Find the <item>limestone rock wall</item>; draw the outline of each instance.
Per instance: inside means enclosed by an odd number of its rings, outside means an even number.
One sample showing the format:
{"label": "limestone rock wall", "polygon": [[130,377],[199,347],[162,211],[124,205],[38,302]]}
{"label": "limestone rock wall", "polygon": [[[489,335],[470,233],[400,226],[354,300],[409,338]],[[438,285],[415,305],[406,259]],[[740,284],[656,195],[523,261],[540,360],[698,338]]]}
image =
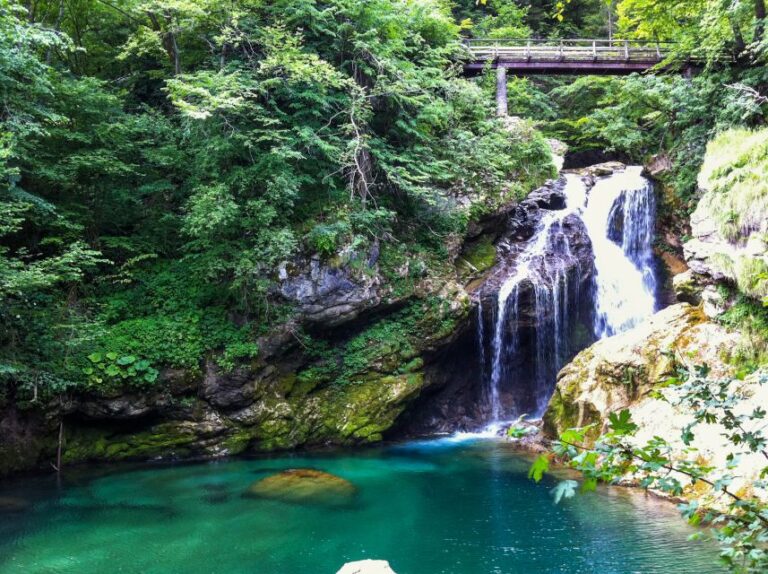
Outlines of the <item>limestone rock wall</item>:
{"label": "limestone rock wall", "polygon": [[[691,414],[654,397],[655,390],[673,398],[676,392],[674,387],[664,387],[662,383],[676,374],[677,365],[709,365],[713,377],[726,376],[733,370],[728,364],[729,354],[738,345],[739,335],[710,320],[700,308],[681,303],[661,311],[633,330],[598,342],[578,355],[559,375],[557,387],[544,417],[544,432],[554,438],[565,429],[595,424],[590,436],[595,437],[607,428],[608,415],[628,408],[640,429],[634,439],[641,445],[656,436],[664,437],[677,449],[682,458],[685,447],[680,438],[682,429],[693,420]],[[693,446],[700,456],[716,467],[725,469],[728,445],[722,435],[724,429],[716,425],[699,425]],[[743,385],[749,397],[739,408],[746,412],[768,404],[768,385],[759,385],[754,377],[736,384]],[[738,476],[733,486],[737,491],[755,479],[765,463],[761,456],[743,458],[734,474]],[[700,494],[690,491],[691,496]]]}

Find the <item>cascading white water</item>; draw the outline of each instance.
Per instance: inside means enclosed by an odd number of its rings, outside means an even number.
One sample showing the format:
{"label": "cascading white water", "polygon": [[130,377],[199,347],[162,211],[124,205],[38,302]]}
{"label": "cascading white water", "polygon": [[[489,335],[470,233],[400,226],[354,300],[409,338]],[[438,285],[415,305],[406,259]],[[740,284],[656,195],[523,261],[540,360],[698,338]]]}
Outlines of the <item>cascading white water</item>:
{"label": "cascading white water", "polygon": [[[571,256],[567,238],[562,229],[562,224],[566,217],[580,211],[583,207],[586,197],[586,187],[578,175],[568,174],[565,187],[566,209],[545,212],[536,232],[516,261],[516,272],[504,281],[499,290],[492,345],[492,357],[488,391],[492,421],[498,421],[502,419],[501,386],[507,377],[506,358],[516,352],[518,347],[518,329],[512,329],[511,337],[505,337],[505,326],[519,322],[519,299],[522,283],[531,282],[534,296],[536,318],[551,316],[553,321],[553,329],[536,329],[537,359],[535,363],[535,376],[539,389],[546,387],[545,381],[551,374],[552,368],[565,354],[562,326],[568,322],[567,311],[568,288],[567,275],[560,265],[552,265],[545,255],[556,253],[560,255],[560,262],[568,261]],[[549,396],[536,396],[536,415],[541,413]]]}
{"label": "cascading white water", "polygon": [[[563,224],[566,218],[574,214],[582,218],[591,241],[594,255],[595,279],[593,300],[594,312],[594,334],[597,339],[627,330],[654,312],[656,284],[654,272],[652,245],[654,229],[655,205],[652,184],[641,175],[641,167],[631,167],[598,181],[587,196],[587,187],[579,176],[572,174],[565,175],[566,209],[544,212],[535,234],[517,257],[514,271],[502,284],[498,293],[490,360],[490,373],[486,380],[492,421],[497,422],[514,413],[505,413],[502,401],[502,388],[513,382],[519,374],[508,367],[510,358],[519,352],[520,294],[525,283],[530,282],[535,316],[535,355],[532,367],[535,385],[535,415],[541,415],[548,401],[558,372],[576,349],[569,348],[570,319],[569,299],[578,302],[580,294],[571,290],[568,269],[575,261]],[[480,309],[478,331],[485,372],[484,329]]]}
{"label": "cascading white water", "polygon": [[599,338],[613,335],[630,329],[656,310],[656,281],[654,271],[652,244],[654,230],[655,208],[653,189],[651,183],[641,175],[642,167],[629,167],[626,171],[617,173],[608,178],[598,181],[589,194],[589,200],[583,218],[593,245],[596,275],[595,306],[595,335]]}

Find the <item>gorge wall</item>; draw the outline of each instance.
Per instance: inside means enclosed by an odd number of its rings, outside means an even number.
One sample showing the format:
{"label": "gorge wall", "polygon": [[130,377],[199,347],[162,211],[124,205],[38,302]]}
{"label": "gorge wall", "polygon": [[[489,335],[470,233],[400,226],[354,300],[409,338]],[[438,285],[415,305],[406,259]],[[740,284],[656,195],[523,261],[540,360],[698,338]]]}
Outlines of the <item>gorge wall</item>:
{"label": "gorge wall", "polygon": [[[384,277],[379,243],[362,253],[347,252],[344,260],[329,261],[313,255],[280,267],[279,294],[295,303],[299,316],[260,338],[258,357],[249,364],[228,368],[207,357],[200,374],[168,369],[161,373],[163,384],[153,392],[125,391],[82,393],[43,405],[16,404],[12,395],[2,398],[0,473],[47,467],[57,458],[60,445],[63,465],[84,461],[222,456],[289,448],[370,443],[387,437],[483,428],[487,423],[523,414],[538,415],[545,411],[561,367],[598,338],[629,329],[654,310],[655,277],[649,247],[653,232],[653,192],[641,175],[615,162],[573,172],[548,183],[519,203],[507,205],[471,226],[464,244],[452,246],[451,262],[440,276],[428,274],[407,260],[393,272],[409,286],[408,290]],[[559,386],[546,414],[549,427],[556,428],[552,413],[581,403],[574,397],[565,398]],[[603,199],[588,202],[590,194]]]}

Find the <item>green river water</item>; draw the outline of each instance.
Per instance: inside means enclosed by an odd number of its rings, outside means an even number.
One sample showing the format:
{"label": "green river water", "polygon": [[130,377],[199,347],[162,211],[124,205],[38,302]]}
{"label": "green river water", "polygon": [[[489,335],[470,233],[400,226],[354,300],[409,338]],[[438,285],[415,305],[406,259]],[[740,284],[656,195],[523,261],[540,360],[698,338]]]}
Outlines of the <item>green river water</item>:
{"label": "green river water", "polygon": [[[0,574],[70,573],[85,574],[137,573],[232,574],[333,574],[347,561],[369,558],[387,559],[398,574],[632,574],[722,573],[713,545],[686,541],[693,530],[684,523],[672,505],[623,488],[603,488],[554,505],[551,491],[557,480],[549,477],[537,485],[527,478],[528,461],[514,454],[502,441],[453,439],[418,442],[354,451],[290,454],[272,457],[190,464],[78,469],[68,471],[60,481],[47,477],[0,483],[0,500],[16,502],[16,509],[0,511]],[[345,506],[311,505],[242,497],[250,483],[288,468],[314,468],[342,476],[358,488],[353,501]]]}

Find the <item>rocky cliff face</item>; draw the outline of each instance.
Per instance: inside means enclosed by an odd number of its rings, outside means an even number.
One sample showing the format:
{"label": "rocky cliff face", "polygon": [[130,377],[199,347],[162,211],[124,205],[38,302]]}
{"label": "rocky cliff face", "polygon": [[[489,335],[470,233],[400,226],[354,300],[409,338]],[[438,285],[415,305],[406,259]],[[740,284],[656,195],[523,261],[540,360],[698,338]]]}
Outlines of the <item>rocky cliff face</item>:
{"label": "rocky cliff face", "polygon": [[661,311],[634,329],[622,334],[602,340],[582,352],[560,372],[556,389],[544,417],[544,428],[548,435],[555,436],[566,429],[596,423],[595,432],[599,432],[607,420],[608,414],[632,407],[646,400],[662,383],[675,374],[677,361],[695,357],[697,362],[709,364],[716,374],[724,375],[727,368],[724,363],[729,351],[737,344],[738,336],[710,321],[701,310],[683,302]]}
{"label": "rocky cliff face", "polygon": [[[595,424],[590,436],[595,437],[607,429],[608,415],[628,408],[640,429],[634,439],[638,445],[645,444],[655,436],[666,438],[681,459],[690,455],[690,448],[697,448],[698,456],[716,468],[726,468],[729,445],[724,437],[725,429],[716,425],[702,425],[697,430],[695,441],[689,447],[681,441],[682,430],[693,421],[692,414],[672,405],[677,390],[664,384],[671,377],[675,376],[677,367],[682,363],[689,367],[706,364],[711,370],[711,377],[727,376],[734,369],[728,364],[729,354],[738,344],[739,335],[710,320],[701,309],[682,303],[660,312],[632,331],[600,341],[580,354],[560,374],[557,387],[544,418],[544,432],[552,438],[567,429]],[[742,458],[734,472],[733,490],[744,488],[756,480],[765,460],[759,455]],[[737,383],[747,389],[749,397],[739,408],[739,412],[748,412],[765,405],[768,400],[768,386],[757,384],[750,378]],[[690,486],[685,495],[701,499],[702,493]],[[714,497],[703,501],[708,505],[716,505],[718,500]],[[662,393],[669,401],[656,399],[656,393]]]}
{"label": "rocky cliff face", "polygon": [[[121,389],[74,395],[41,407],[8,400],[1,407],[0,474],[40,467],[55,461],[59,440],[59,420],[63,420],[61,447],[63,464],[83,461],[217,456],[327,444],[357,444],[380,440],[401,414],[435,380],[426,376],[439,349],[450,342],[469,312],[469,299],[459,283],[447,281],[440,290],[401,301],[396,309],[382,315],[369,317],[364,323],[339,323],[343,316],[357,316],[352,299],[365,306],[370,299],[353,293],[341,306],[335,303],[345,295],[330,294],[325,323],[318,323],[319,314],[312,309],[313,323],[292,321],[261,339],[260,354],[255,362],[227,370],[209,357],[199,374],[169,370],[162,374],[163,382],[149,393]],[[372,292],[370,282],[359,288]]]}
{"label": "rocky cliff face", "polygon": [[698,181],[703,194],[695,211],[691,216],[692,239],[685,244],[685,255],[691,270],[701,278],[699,282],[725,282],[735,285],[742,293],[755,298],[768,297],[768,204],[768,162],[766,158],[768,151],[768,129],[753,132],[748,130],[731,130],[720,135],[710,144]]}
{"label": "rocky cliff face", "polygon": [[[458,335],[456,342],[445,349],[438,362],[440,368],[428,372],[432,378],[440,382],[419,398],[414,409],[405,416],[400,428],[409,433],[445,432],[476,429],[486,423],[491,413],[489,386],[494,355],[493,342],[498,324],[502,327],[501,339],[514,342],[515,353],[505,353],[504,369],[515,374],[515,386],[501,390],[501,399],[507,412],[535,412],[541,392],[542,369],[535,368],[539,347],[548,341],[546,334],[554,331],[557,320],[555,316],[564,306],[568,310],[566,354],[570,354],[593,343],[591,298],[587,296],[593,287],[594,271],[592,245],[582,220],[575,213],[564,217],[552,233],[550,243],[532,258],[526,255],[545,215],[566,209],[565,178],[560,178],[541,187],[510,211],[493,247],[495,257],[489,258],[494,264],[487,270],[482,281],[471,284],[471,297],[474,303],[470,327]],[[526,278],[521,281],[517,290],[514,316],[497,324],[499,291],[506,280],[516,275],[523,260],[526,266]],[[578,172],[589,190],[598,178],[625,167],[621,164],[614,163],[597,166]],[[553,380],[557,365],[548,365],[547,380]],[[545,292],[552,300],[557,292],[559,301],[550,300],[546,305],[542,298]]]}
{"label": "rocky cliff face", "polygon": [[332,444],[350,445],[378,441],[424,395],[455,380],[443,359],[456,349],[469,324],[471,305],[467,289],[480,280],[495,258],[494,242],[505,225],[513,203],[471,225],[465,243],[453,241],[440,261],[427,261],[407,245],[393,243],[345,250],[333,257],[303,256],[280,267],[273,296],[293,308],[290,320],[274,328],[258,341],[259,355],[250,363],[228,368],[213,357],[202,358],[198,371],[166,369],[152,389],[112,388],[66,394],[48,403],[21,400],[10,386],[0,398],[0,475],[36,468],[51,468],[60,445],[63,464],[100,460],[205,457]]}

